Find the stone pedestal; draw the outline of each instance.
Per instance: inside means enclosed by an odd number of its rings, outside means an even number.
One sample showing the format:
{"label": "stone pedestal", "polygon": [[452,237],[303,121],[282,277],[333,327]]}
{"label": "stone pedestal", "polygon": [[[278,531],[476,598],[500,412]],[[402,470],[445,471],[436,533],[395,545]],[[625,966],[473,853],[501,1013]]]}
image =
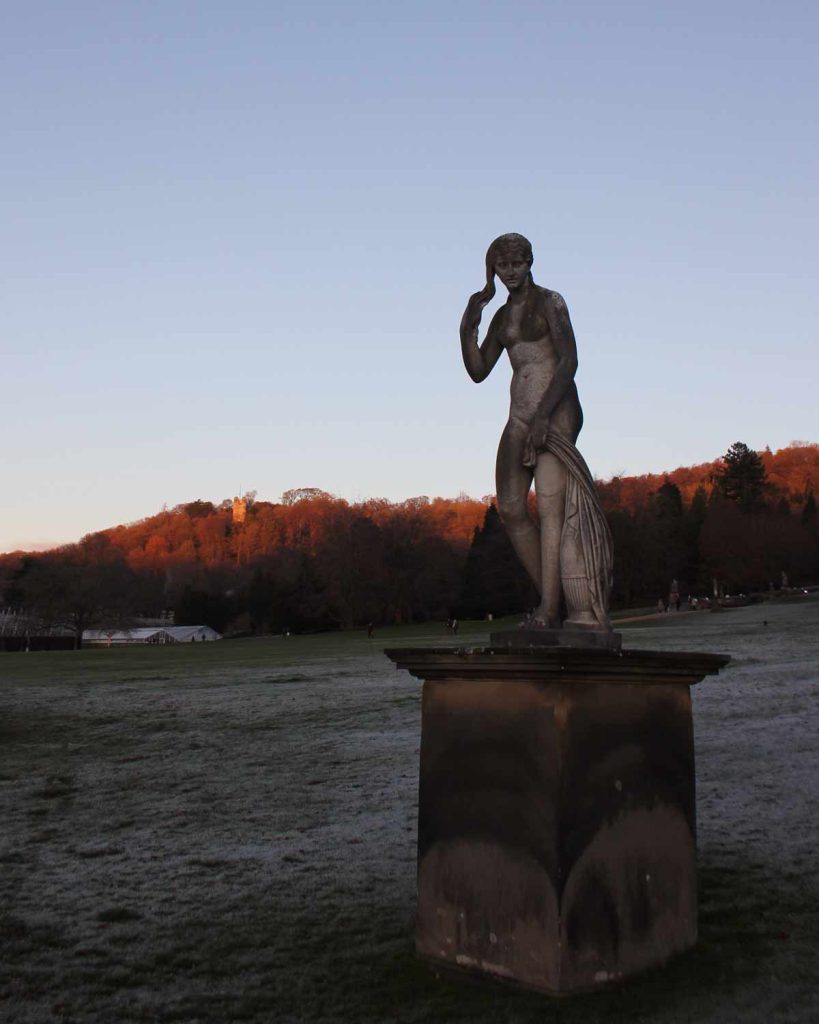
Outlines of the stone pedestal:
{"label": "stone pedestal", "polygon": [[498,649],[395,649],[385,652],[398,665],[424,680],[419,802],[417,951],[433,961],[556,994],[592,988],[658,964],[697,941],[694,761],[690,686],[729,661],[718,655],[561,648]]}

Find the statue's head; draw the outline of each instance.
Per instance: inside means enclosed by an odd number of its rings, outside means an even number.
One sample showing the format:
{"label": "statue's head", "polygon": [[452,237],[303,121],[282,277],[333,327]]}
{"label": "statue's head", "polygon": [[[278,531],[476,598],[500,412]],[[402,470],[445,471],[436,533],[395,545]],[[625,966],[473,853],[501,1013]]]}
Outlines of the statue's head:
{"label": "statue's head", "polygon": [[493,241],[488,248],[486,258],[487,266],[493,265],[502,257],[512,257],[525,260],[531,266],[533,262],[533,255],[531,243],[523,235],[512,232],[500,236]]}
{"label": "statue's head", "polygon": [[[531,243],[522,235],[514,232],[502,235],[495,239],[489,246],[486,257],[487,286],[494,295],[494,277],[497,272],[503,282],[508,288],[511,281],[516,279],[514,273],[510,279],[505,272],[508,266],[523,264],[527,265],[525,272],[528,276],[533,262],[533,255]],[[500,274],[497,270],[500,263],[501,269]]]}

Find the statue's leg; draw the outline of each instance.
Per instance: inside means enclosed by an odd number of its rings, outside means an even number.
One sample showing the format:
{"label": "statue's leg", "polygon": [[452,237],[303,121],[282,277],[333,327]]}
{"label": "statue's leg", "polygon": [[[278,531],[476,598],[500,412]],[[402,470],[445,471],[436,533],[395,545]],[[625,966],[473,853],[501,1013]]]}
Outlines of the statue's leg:
{"label": "statue's leg", "polygon": [[535,616],[551,628],[559,628],[561,624],[560,615],[561,581],[560,560],[561,542],[564,518],[566,483],[566,471],[560,460],[550,453],[544,452],[538,456],[534,477],[540,526],[540,547],[542,588],[540,607]]}
{"label": "statue's leg", "polygon": [[527,501],[533,478],[532,470],[523,465],[523,447],[528,428],[514,420],[510,420],[503,433],[498,449],[496,467],[496,489],[499,514],[518,557],[540,593],[541,582],[540,534],[529,513]]}

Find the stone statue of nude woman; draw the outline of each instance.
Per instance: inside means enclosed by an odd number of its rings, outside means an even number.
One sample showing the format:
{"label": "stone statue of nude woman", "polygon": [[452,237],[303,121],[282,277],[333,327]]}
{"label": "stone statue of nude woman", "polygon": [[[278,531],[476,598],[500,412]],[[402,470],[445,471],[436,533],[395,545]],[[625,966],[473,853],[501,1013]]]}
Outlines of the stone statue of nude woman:
{"label": "stone statue of nude woman", "polygon": [[[558,293],[534,284],[531,272],[533,256],[530,242],[520,234],[510,233],[493,240],[486,254],[486,287],[470,297],[459,328],[466,371],[476,383],[485,380],[506,348],[513,369],[509,418],[499,444],[496,467],[496,487],[499,512],[517,554],[538,589],[542,600],[526,627],[611,631],[608,613],[612,560],[611,534],[599,504],[591,473],[574,445],[584,420],[574,379],[577,366],[576,344],[566,304]],[[494,315],[482,344],[478,342],[482,311],[495,294],[494,276],[498,276],[509,292],[507,301]],[[528,513],[528,496],[533,480],[536,492],[538,523]],[[561,622],[561,594],[565,597],[567,619]]]}

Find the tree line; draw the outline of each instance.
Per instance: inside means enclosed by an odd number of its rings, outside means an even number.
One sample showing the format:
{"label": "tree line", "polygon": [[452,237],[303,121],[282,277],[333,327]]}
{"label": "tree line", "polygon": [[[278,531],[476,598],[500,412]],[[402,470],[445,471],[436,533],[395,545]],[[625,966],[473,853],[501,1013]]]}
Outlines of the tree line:
{"label": "tree line", "polygon": [[[173,611],[177,624],[206,624],[235,635],[353,628],[365,625],[493,616],[522,612],[537,601],[533,587],[518,564],[491,498],[413,498],[399,504],[377,499],[352,504],[312,487],[287,492],[279,503],[256,501],[252,494],[240,502],[193,501],[139,522],[85,536],[79,543],[42,553],[17,553],[0,556],[0,605],[24,611],[44,627],[58,625],[80,636],[87,627],[125,625]],[[780,587],[784,573],[791,584],[819,581],[819,525],[813,482],[819,472],[819,444],[795,444],[776,453],[756,453],[739,441],[715,462],[658,476],[622,477],[598,483],[601,501],[613,533],[615,557],[613,607],[656,603],[676,578],[681,593],[710,594],[714,581],[730,592]]]}

